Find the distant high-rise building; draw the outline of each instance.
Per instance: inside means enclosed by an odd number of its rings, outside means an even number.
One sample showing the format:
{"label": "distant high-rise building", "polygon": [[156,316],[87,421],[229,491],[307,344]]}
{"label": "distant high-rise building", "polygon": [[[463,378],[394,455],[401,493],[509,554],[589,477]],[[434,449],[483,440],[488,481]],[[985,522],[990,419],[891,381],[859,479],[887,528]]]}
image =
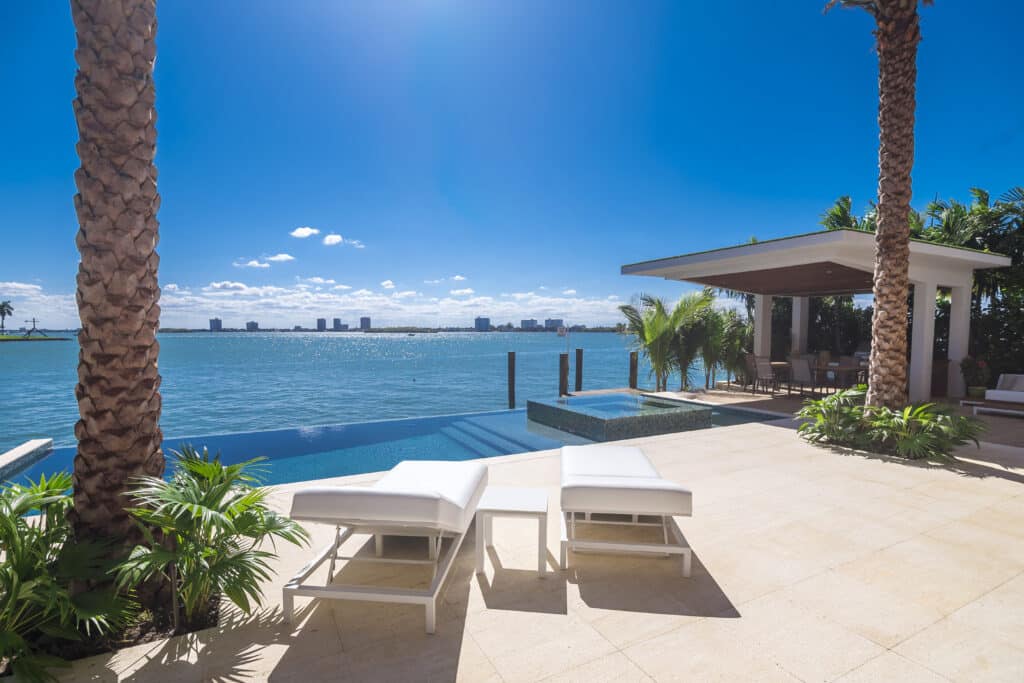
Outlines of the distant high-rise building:
{"label": "distant high-rise building", "polygon": [[217,332],[222,331],[222,322],[220,318],[213,318],[209,320],[209,328],[211,332]]}
{"label": "distant high-rise building", "polygon": [[259,326],[258,322],[254,321],[249,321],[245,323],[246,331],[259,331]]}
{"label": "distant high-rise building", "polygon": [[544,328],[550,330],[554,329],[556,330],[561,327],[564,327],[564,323],[563,319],[546,319],[544,323]]}
{"label": "distant high-rise building", "polygon": [[371,318],[367,316],[360,318],[360,330],[366,331],[371,329]]}
{"label": "distant high-rise building", "polygon": [[316,331],[326,331],[327,327],[327,322],[325,318],[318,318],[316,321]]}
{"label": "distant high-rise building", "polygon": [[490,330],[490,318],[486,317],[476,317],[474,323],[474,327],[476,331],[481,332],[486,332]]}
{"label": "distant high-rise building", "polygon": [[340,318],[334,318],[333,321],[333,328],[332,326],[333,331],[347,331],[349,328],[348,324],[342,323]]}
{"label": "distant high-rise building", "polygon": [[525,319],[521,321],[521,330],[534,330],[538,328],[538,321],[535,319]]}

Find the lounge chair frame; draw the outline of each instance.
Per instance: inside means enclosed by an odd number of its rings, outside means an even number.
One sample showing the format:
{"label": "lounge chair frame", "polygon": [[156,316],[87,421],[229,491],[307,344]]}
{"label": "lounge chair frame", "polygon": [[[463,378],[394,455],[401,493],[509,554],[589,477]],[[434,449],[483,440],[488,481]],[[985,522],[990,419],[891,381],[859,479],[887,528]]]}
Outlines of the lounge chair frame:
{"label": "lounge chair frame", "polygon": [[[678,555],[682,556],[682,575],[687,578],[691,577],[692,559],[692,549],[688,546],[674,517],[670,515],[648,514],[624,514],[620,512],[580,511],[563,510],[561,521],[561,535],[560,564],[563,569],[568,569],[568,551],[619,554],[661,555],[665,556]],[[585,540],[577,538],[576,531],[578,515],[584,515],[581,523],[636,527],[662,527],[663,543],[628,543],[612,541]],[[655,522],[644,521],[646,519],[661,519]],[[595,513],[603,516],[595,519]]]}
{"label": "lounge chair frame", "polygon": [[[467,532],[456,533],[426,528],[421,529],[376,523],[372,526],[356,525],[336,525],[333,540],[293,576],[283,588],[282,608],[285,621],[290,623],[293,616],[295,596],[319,599],[348,600],[412,604],[422,604],[425,608],[425,631],[432,635],[436,628],[436,603],[442,587]],[[337,560],[383,563],[433,565],[432,581],[428,589],[391,588],[349,584],[332,584]],[[383,539],[385,535],[426,537],[428,544],[428,560],[390,558],[383,557]],[[355,534],[373,534],[375,541],[375,557],[339,556],[340,546]],[[302,583],[324,563],[330,559],[326,586]],[[441,553],[445,537],[452,540],[442,558]]]}

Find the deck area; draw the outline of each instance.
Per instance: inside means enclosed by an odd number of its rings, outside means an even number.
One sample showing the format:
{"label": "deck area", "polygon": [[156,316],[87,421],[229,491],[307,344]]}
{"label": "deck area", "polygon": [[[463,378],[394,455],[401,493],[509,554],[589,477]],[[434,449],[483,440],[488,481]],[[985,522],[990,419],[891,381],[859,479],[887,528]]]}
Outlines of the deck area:
{"label": "deck area", "polygon": [[[783,424],[747,424],[636,440],[664,475],[694,490],[694,515],[679,522],[695,553],[692,579],[680,578],[678,559],[572,555],[570,571],[557,571],[559,452],[547,451],[488,459],[491,483],[547,488],[551,503],[548,534],[551,569],[545,579],[536,578],[536,527],[532,520],[495,519],[495,547],[482,577],[473,574],[473,535],[467,537],[440,604],[436,636],[424,634],[422,607],[297,600],[298,623],[288,627],[279,618],[280,587],[314,552],[284,549],[275,581],[266,587],[266,611],[252,618],[237,617],[226,626],[76,662],[63,680],[202,681],[448,680],[480,681],[603,680],[915,681],[1024,679],[1024,449],[994,444],[964,450],[957,466],[931,466],[808,446]],[[348,582],[360,577],[386,583],[424,581],[417,568],[389,569],[358,563],[341,571]],[[273,504],[286,511],[296,484],[276,488]],[[329,527],[310,524],[318,548],[329,538]],[[366,483],[377,475],[360,475],[337,483]],[[426,552],[411,539],[407,552]]]}

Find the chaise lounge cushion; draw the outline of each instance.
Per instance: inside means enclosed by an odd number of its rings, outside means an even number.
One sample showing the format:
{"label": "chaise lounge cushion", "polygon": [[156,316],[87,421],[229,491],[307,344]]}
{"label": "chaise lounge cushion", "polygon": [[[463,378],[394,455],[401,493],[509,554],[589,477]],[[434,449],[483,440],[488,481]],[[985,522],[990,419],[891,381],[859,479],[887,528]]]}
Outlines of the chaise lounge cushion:
{"label": "chaise lounge cushion", "polygon": [[620,514],[671,515],[688,516],[692,514],[692,493],[681,485],[662,478],[641,450],[635,447],[602,446],[564,446],[561,452],[561,509],[570,512],[590,512]]}
{"label": "chaise lounge cushion", "polygon": [[987,390],[985,394],[985,400],[990,401],[1017,403],[1024,404],[1024,391],[1010,390],[1000,390]]}
{"label": "chaise lounge cushion", "polygon": [[294,494],[290,515],[292,519],[344,525],[374,525],[429,529],[463,533],[472,521],[478,503],[487,485],[487,467],[477,462],[439,461],[402,461],[370,487],[319,486],[301,490]]}

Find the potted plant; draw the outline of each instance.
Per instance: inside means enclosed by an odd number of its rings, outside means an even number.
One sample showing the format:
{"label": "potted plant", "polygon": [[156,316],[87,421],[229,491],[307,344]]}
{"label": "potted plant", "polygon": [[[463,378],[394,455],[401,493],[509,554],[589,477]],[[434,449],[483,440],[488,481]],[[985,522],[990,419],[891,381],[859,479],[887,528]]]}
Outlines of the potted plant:
{"label": "potted plant", "polygon": [[967,389],[967,397],[975,399],[983,399],[991,376],[991,371],[989,366],[984,359],[978,359],[971,357],[965,357],[960,364],[961,370]]}

